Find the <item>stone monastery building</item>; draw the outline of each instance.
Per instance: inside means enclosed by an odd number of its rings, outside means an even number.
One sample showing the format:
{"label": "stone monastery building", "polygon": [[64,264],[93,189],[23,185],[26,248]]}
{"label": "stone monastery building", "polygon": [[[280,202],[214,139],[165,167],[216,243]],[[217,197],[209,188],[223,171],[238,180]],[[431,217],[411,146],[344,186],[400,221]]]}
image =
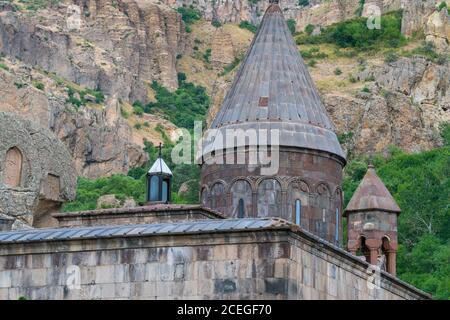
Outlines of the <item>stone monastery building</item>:
{"label": "stone monastery building", "polygon": [[[278,161],[276,174],[267,174],[267,165],[249,163],[253,151],[259,151],[259,145],[243,138],[231,148],[214,143],[202,149],[201,205],[171,205],[170,201],[172,173],[160,156],[148,174],[147,205],[130,208],[96,210],[85,212],[51,214],[42,209],[38,218],[27,214],[29,229],[19,229],[20,214],[10,212],[3,195],[12,193],[18,204],[28,191],[31,203],[48,203],[54,206],[61,201],[73,199],[73,194],[65,189],[75,181],[73,177],[40,166],[38,180],[33,178],[33,171],[29,160],[33,146],[21,147],[26,137],[14,140],[6,135],[0,145],[0,231],[0,299],[148,299],[430,299],[429,295],[396,278],[397,222],[400,209],[371,166],[345,211],[343,211],[342,172],[346,159],[315,86],[299,53],[276,0],[271,0],[258,31],[215,120],[209,138],[225,137],[227,129],[278,131]],[[226,164],[226,158],[237,156],[247,160],[240,164]],[[348,241],[344,244],[342,234],[343,216],[347,219]],[[37,185],[46,179],[53,182],[51,191]],[[272,146],[277,143],[271,135],[267,143]],[[224,159],[222,164],[210,160],[218,157]],[[65,153],[58,151],[58,157],[63,157]],[[270,157],[276,159],[272,149]]]}

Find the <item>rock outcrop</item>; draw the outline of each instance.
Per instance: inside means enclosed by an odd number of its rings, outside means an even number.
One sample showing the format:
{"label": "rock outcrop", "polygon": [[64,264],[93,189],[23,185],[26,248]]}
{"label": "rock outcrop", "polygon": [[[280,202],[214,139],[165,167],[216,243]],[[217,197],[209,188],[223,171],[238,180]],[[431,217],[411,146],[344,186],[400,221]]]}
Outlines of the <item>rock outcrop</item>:
{"label": "rock outcrop", "polygon": [[392,63],[370,68],[357,75],[360,80],[375,79],[366,92],[361,92],[355,96],[349,95],[325,94],[324,98],[327,109],[344,141],[344,148],[356,154],[361,154],[387,151],[391,144],[410,152],[416,152],[439,146],[440,140],[438,132],[441,122],[450,122],[450,64],[437,65],[422,58],[417,57],[412,59],[404,58]]}
{"label": "rock outcrop", "polygon": [[[0,110],[19,114],[38,123],[44,128],[50,128],[66,146],[73,157],[77,174],[84,177],[95,178],[119,172],[126,173],[130,168],[144,164],[147,160],[147,156],[140,146],[133,142],[132,129],[121,116],[121,106],[116,97],[109,97],[104,104],[93,104],[86,106],[75,107],[67,102],[68,96],[66,84],[53,79],[20,63],[10,63],[8,71],[0,69]],[[41,83],[45,90],[40,90],[34,87],[32,83]]]}
{"label": "rock outcrop", "polygon": [[49,130],[32,121],[23,118],[15,114],[0,112],[0,216],[14,218],[13,228],[56,226],[56,221],[49,214],[53,212],[57,212],[63,203],[74,199],[77,179],[71,156],[62,142]]}
{"label": "rock outcrop", "polygon": [[402,25],[401,29],[403,34],[407,36],[412,36],[416,32],[423,30],[425,23],[428,19],[429,15],[435,11],[438,0],[402,0],[403,16]]}
{"label": "rock outcrop", "polygon": [[[403,15],[402,24],[402,33],[407,36],[412,36],[416,33],[423,32],[426,38],[426,40],[432,42],[440,52],[448,52],[450,43],[450,16],[447,9],[450,8],[450,1],[434,0],[402,0]],[[446,7],[441,7],[442,3],[446,3]]]}
{"label": "rock outcrop", "polygon": [[236,53],[234,49],[231,35],[222,28],[217,28],[212,38],[211,49],[211,56],[210,61],[216,66],[220,66],[229,65],[235,59]]}
{"label": "rock outcrop", "polygon": [[0,51],[12,57],[17,57],[29,65],[40,67],[88,88],[101,90],[105,95],[113,95],[131,101],[138,100],[147,101],[148,82],[155,80],[172,90],[178,88],[177,73],[175,66],[177,54],[183,50],[184,27],[181,17],[177,12],[167,7],[146,1],[124,0],[73,0],[39,10],[33,14],[12,10],[0,11]]}
{"label": "rock outcrop", "polygon": [[446,7],[441,10],[436,11],[430,15],[426,23],[425,32],[426,40],[433,43],[439,52],[449,52],[450,44],[450,16],[449,12]]}
{"label": "rock outcrop", "polygon": [[[292,19],[296,21],[296,30],[303,31],[308,24],[323,27],[348,19],[356,17],[361,5],[361,0],[310,0],[308,5],[300,5],[298,0],[284,0],[279,2],[286,19]],[[174,8],[192,5],[200,11],[205,19],[210,21],[215,20],[222,22],[238,23],[242,21],[248,21],[254,24],[258,24],[269,4],[268,0],[251,1],[247,0],[218,0],[214,1],[204,0],[161,0],[166,4]],[[375,5],[379,6],[380,12],[384,12],[401,9],[401,0],[366,0],[361,10],[363,14],[370,5]]]}

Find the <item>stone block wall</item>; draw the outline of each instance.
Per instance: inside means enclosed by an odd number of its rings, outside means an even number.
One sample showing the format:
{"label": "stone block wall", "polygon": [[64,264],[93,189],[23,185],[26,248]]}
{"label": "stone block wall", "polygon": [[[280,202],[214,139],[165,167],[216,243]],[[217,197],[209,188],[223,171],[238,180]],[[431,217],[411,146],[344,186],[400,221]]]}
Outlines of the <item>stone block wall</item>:
{"label": "stone block wall", "polygon": [[284,230],[254,232],[193,234],[99,239],[0,245],[0,299],[17,299],[22,296],[32,299],[241,299],[415,299],[428,297],[419,291],[383,273],[380,290],[370,290],[367,285],[366,264],[342,251],[331,250],[325,246],[319,249],[309,240]]}
{"label": "stone block wall", "polygon": [[163,204],[131,208],[120,208],[95,210],[83,212],[61,213],[52,214],[58,222],[58,227],[75,227],[98,226],[115,225],[138,224],[161,223],[172,223],[186,221],[191,221],[207,219],[219,219],[223,217],[220,214],[197,205],[180,205]]}

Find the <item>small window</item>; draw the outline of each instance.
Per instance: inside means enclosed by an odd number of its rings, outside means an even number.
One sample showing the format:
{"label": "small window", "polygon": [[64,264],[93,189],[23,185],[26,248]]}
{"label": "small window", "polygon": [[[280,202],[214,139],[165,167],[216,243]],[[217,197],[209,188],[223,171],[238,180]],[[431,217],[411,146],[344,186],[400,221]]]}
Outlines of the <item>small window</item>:
{"label": "small window", "polygon": [[162,183],[162,202],[168,202],[169,186],[169,184],[167,180],[163,180]]}
{"label": "small window", "polygon": [[238,207],[238,218],[244,218],[245,214],[245,207],[244,200],[242,198],[239,200]]}
{"label": "small window", "polygon": [[295,202],[295,224],[300,225],[301,223],[301,201],[297,199]]}
{"label": "small window", "polygon": [[339,244],[339,222],[340,224],[339,215],[339,208],[336,208],[336,213],[335,230],[335,243],[338,244]]}
{"label": "small window", "polygon": [[149,200],[152,201],[159,201],[159,185],[160,181],[158,176],[154,175],[156,176],[152,176],[150,180],[150,191],[149,189],[150,195]]}

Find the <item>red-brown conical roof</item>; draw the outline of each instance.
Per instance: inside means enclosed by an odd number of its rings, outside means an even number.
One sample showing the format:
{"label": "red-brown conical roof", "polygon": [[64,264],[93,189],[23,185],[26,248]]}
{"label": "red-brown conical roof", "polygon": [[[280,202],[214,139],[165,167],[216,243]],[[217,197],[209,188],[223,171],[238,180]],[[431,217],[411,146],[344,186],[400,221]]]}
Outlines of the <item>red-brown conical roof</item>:
{"label": "red-brown conical roof", "polygon": [[368,171],[352,197],[345,211],[345,214],[352,212],[374,210],[385,211],[389,212],[400,213],[401,210],[392,196],[384,184],[378,176],[373,166],[369,165]]}
{"label": "red-brown conical roof", "polygon": [[[281,146],[319,150],[334,154],[345,161],[345,157],[335,133],[333,124],[330,120],[317,90],[297,47],[285,20],[277,1],[273,0],[265,13],[258,31],[227,95],[210,128],[217,129],[225,138],[227,129],[234,130],[238,129],[247,130],[279,130],[280,134],[279,142]],[[216,148],[212,144],[203,148],[205,155],[222,146]],[[211,136],[207,136],[207,141],[214,141],[213,137],[218,133],[212,131]]]}

